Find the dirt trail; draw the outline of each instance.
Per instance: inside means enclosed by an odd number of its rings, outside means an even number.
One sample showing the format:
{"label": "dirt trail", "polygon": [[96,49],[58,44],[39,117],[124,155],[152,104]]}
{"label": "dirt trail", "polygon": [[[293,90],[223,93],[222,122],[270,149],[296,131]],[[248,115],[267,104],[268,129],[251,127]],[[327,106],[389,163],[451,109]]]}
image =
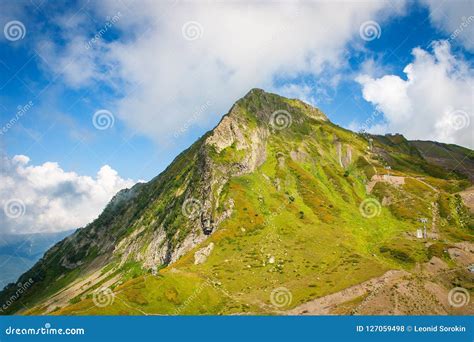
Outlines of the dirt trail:
{"label": "dirt trail", "polygon": [[405,177],[407,178],[414,179],[420,182],[430,188],[437,193],[439,193],[440,192],[438,188],[436,188],[423,180],[423,178],[419,177]]}
{"label": "dirt trail", "polygon": [[396,186],[403,185],[405,182],[405,177],[400,176],[382,175],[374,175],[366,186],[366,190],[368,194],[369,193],[373,190],[373,187],[379,182],[385,182]]}
{"label": "dirt trail", "polygon": [[[59,307],[63,307],[67,305],[71,299],[82,293],[86,291],[100,282],[107,278],[111,273],[110,271],[103,274],[98,270],[85,278],[75,282],[66,288],[61,290],[43,304],[47,308],[46,312],[49,313]],[[115,276],[102,284],[102,286],[107,287],[113,284],[119,280],[119,276]]]}
{"label": "dirt trail", "polygon": [[[378,174],[374,175],[366,186],[367,193],[370,193],[373,189],[377,182],[385,182],[397,186],[405,184],[405,179],[413,179],[423,184],[433,190],[434,192],[439,193],[439,189],[438,189],[426,182],[420,177],[402,176],[394,176],[386,174],[382,175]],[[474,189],[473,192],[474,194]]]}
{"label": "dirt trail", "polygon": [[393,283],[404,276],[409,274],[408,272],[396,270],[392,270],[379,277],[371,279],[367,281],[340,291],[314,300],[303,304],[287,312],[290,315],[324,315],[331,314],[333,309],[339,305],[352,300],[369,293],[372,293],[385,285]]}
{"label": "dirt trail", "polygon": [[474,275],[468,270],[468,266],[474,264],[474,244],[469,242],[462,242],[454,245],[448,251],[452,260],[456,262],[457,267],[451,267],[444,261],[436,257],[431,258],[428,262],[417,264],[413,271],[391,270],[381,276],[332,294],[307,302],[285,313],[291,315],[335,315],[340,314],[361,315],[419,315],[434,314],[445,315],[449,314],[466,315],[474,315],[474,302],[467,301],[462,307],[455,307],[450,302],[450,292],[454,283],[468,284],[474,282]]}

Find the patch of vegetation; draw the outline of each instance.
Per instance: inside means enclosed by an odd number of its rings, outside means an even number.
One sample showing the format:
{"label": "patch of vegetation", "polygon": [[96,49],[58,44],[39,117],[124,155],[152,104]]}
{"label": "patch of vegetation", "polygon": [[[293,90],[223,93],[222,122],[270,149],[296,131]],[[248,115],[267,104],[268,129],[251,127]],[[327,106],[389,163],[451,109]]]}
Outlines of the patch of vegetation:
{"label": "patch of vegetation", "polygon": [[141,263],[136,261],[128,261],[121,267],[120,272],[121,276],[122,274],[122,280],[125,281],[132,279],[134,279],[146,273],[146,270],[143,268]]}
{"label": "patch of vegetation", "polygon": [[438,242],[431,244],[428,248],[427,255],[428,253],[428,258],[430,259],[435,256],[446,261],[450,261],[451,259],[448,250],[451,246],[445,243],[439,242]]}
{"label": "patch of vegetation", "polygon": [[417,262],[424,262],[428,261],[427,251],[423,243],[406,239],[397,238],[386,242],[386,243],[379,248],[380,253],[385,256],[393,259],[398,262],[400,262],[402,266],[407,267],[412,267]]}

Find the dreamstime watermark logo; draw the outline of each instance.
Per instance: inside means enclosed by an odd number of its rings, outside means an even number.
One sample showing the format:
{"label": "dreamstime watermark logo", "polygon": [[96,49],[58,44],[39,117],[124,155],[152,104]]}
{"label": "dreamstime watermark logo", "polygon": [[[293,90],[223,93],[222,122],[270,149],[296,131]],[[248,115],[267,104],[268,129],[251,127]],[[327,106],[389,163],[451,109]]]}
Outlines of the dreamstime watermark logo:
{"label": "dreamstime watermark logo", "polygon": [[34,105],[33,101],[29,101],[26,105],[20,105],[17,107],[17,111],[15,114],[15,116],[10,119],[0,130],[0,135],[7,133],[7,131],[17,123],[21,117],[27,113],[33,106]]}
{"label": "dreamstime watermark logo", "polygon": [[460,287],[456,287],[452,289],[451,289],[448,295],[448,301],[451,306],[458,308],[469,304],[470,302],[470,296],[469,291],[464,288]]}
{"label": "dreamstime watermark logo", "polygon": [[84,335],[86,331],[84,328],[53,328],[50,323],[45,323],[43,327],[36,328],[30,327],[26,328],[22,327],[23,328],[18,328],[10,326],[5,329],[5,334],[8,335],[28,336],[33,335]]}
{"label": "dreamstime watermark logo", "polygon": [[7,300],[0,308],[0,312],[4,312],[5,311],[16,301],[33,285],[34,281],[31,277],[25,283],[21,283],[21,282],[17,283],[17,289],[14,294],[11,295]]}
{"label": "dreamstime watermark logo", "polygon": [[195,110],[190,118],[173,134],[174,138],[177,138],[186,132],[193,123],[197,122],[202,115],[202,114],[206,112],[212,104],[213,103],[209,100],[208,99],[205,103],[200,106]]}
{"label": "dreamstime watermark logo", "polygon": [[454,40],[474,21],[474,16],[470,15],[472,16],[466,17],[462,17],[462,21],[458,28],[455,30],[453,32],[450,36],[448,40],[450,42]]}
{"label": "dreamstime watermark logo", "polygon": [[289,205],[293,201],[283,201],[276,210],[271,211],[270,215],[265,218],[264,222],[264,226],[267,227],[275,228],[275,226],[274,221],[277,216]]}
{"label": "dreamstime watermark logo", "polygon": [[10,41],[16,41],[20,40],[24,38],[26,34],[26,29],[24,25],[21,21],[14,20],[9,22],[5,24],[4,29],[4,34],[6,39]]}
{"label": "dreamstime watermark logo", "polygon": [[198,298],[199,294],[203,291],[206,286],[212,286],[211,280],[207,279],[206,280],[206,281],[201,284],[200,285],[184,302],[184,303],[180,305],[181,306],[175,308],[173,314],[176,315],[180,315],[183,310],[191,304],[194,300]]}
{"label": "dreamstime watermark logo", "polygon": [[291,304],[292,300],[292,294],[288,288],[284,287],[280,287],[275,289],[271,292],[270,299],[272,305],[276,307],[281,308],[285,307]]}
{"label": "dreamstime watermark logo", "polygon": [[204,31],[203,27],[202,26],[199,22],[195,21],[187,21],[182,27],[182,34],[185,39],[189,41],[193,41],[202,38]]}
{"label": "dreamstime watermark logo", "polygon": [[4,207],[4,212],[7,217],[14,219],[18,218],[24,215],[26,211],[26,207],[23,201],[19,199],[14,198],[9,200],[5,202]]}
{"label": "dreamstime watermark logo", "polygon": [[112,17],[107,16],[105,24],[100,28],[94,36],[94,37],[89,40],[85,45],[85,49],[90,49],[94,43],[95,44],[98,41],[112,28],[114,24],[118,22],[122,16],[121,12],[119,11]]}
{"label": "dreamstime watermark logo", "polygon": [[201,213],[203,205],[202,204],[198,199],[192,198],[188,198],[183,202],[182,207],[182,211],[183,215],[190,219],[194,219],[195,218]]}
{"label": "dreamstime watermark logo", "polygon": [[456,130],[460,130],[469,126],[470,124],[470,120],[469,115],[464,111],[460,110],[456,110],[451,112],[448,114],[448,122],[451,127]]}
{"label": "dreamstime watermark logo", "polygon": [[368,131],[370,128],[375,123],[375,119],[381,114],[381,112],[377,110],[374,110],[371,114],[364,122],[361,126],[359,130],[359,131],[364,133]]}
{"label": "dreamstime watermark logo", "polygon": [[366,41],[372,41],[381,37],[381,28],[379,24],[375,21],[370,20],[365,22],[361,24],[359,32],[362,39]]}
{"label": "dreamstime watermark logo", "polygon": [[93,116],[92,121],[95,128],[101,130],[105,130],[113,126],[115,121],[114,115],[109,111],[104,109],[103,109],[96,111]]}
{"label": "dreamstime watermark logo", "polygon": [[261,47],[259,51],[262,53],[265,51],[264,47],[270,46],[276,41],[280,40],[282,36],[293,29],[295,24],[295,23],[299,22],[297,20],[301,13],[299,8],[295,8],[291,11],[285,11],[285,16],[280,19],[282,19],[276,27],[276,30],[272,31],[268,38],[261,42],[260,47]]}
{"label": "dreamstime watermark logo", "polygon": [[368,218],[372,218],[379,215],[381,212],[381,205],[379,201],[373,198],[368,198],[364,200],[363,200],[359,207],[359,210],[362,216]]}
{"label": "dreamstime watermark logo", "polygon": [[110,288],[106,287],[102,287],[93,292],[93,297],[92,295],[93,303],[98,307],[104,307],[110,305],[114,302],[115,296],[115,294]]}
{"label": "dreamstime watermark logo", "polygon": [[292,123],[292,117],[290,113],[288,111],[284,110],[277,110],[271,114],[270,120],[270,124],[273,128],[277,130],[281,130],[290,127]]}
{"label": "dreamstime watermark logo", "polygon": [[217,281],[207,278],[206,279],[206,280],[200,284],[192,294],[180,305],[175,308],[173,312],[174,315],[180,315],[184,309],[185,309],[195,301],[206,287],[211,287],[223,293],[226,297],[231,297],[230,293],[229,293],[223,288],[221,288],[221,283]]}

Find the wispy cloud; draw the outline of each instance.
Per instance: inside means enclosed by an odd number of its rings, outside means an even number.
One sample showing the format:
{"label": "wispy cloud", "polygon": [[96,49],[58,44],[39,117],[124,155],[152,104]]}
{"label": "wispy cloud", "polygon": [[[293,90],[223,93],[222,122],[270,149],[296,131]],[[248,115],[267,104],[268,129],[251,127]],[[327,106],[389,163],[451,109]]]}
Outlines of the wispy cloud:
{"label": "wispy cloud", "polygon": [[[304,73],[316,76],[331,70],[330,78],[337,80],[337,73],[346,62],[345,55],[347,44],[353,40],[362,40],[359,33],[361,24],[369,20],[377,20],[383,23],[390,15],[402,13],[403,1],[394,5],[387,1],[347,2],[342,5],[329,2],[292,2],[185,3],[146,1],[129,1],[126,8],[121,2],[105,1],[93,9],[98,18],[110,17],[121,12],[120,20],[113,23],[114,29],[120,32],[120,39],[112,40],[99,39],[94,45],[86,44],[95,33],[86,30],[80,12],[68,25],[64,37],[73,35],[73,39],[67,39],[59,46],[44,44],[42,51],[53,72],[62,72],[66,83],[73,87],[83,86],[95,81],[105,82],[121,92],[116,102],[118,117],[133,129],[159,142],[172,137],[193,114],[196,107],[211,101],[213,105],[207,108],[195,125],[206,128],[227,110],[235,100],[253,87],[274,88],[275,77],[291,77]],[[313,102],[308,91],[302,88],[295,94],[304,95],[309,102]],[[293,85],[281,88],[293,94],[297,89]],[[94,27],[104,27],[96,21]]]}

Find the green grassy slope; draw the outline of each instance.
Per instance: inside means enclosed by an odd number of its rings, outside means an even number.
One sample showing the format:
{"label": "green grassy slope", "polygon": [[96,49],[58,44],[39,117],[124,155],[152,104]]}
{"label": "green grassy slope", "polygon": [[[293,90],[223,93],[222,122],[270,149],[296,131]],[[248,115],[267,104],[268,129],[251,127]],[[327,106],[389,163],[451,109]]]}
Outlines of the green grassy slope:
{"label": "green grassy slope", "polygon": [[[471,185],[464,177],[429,163],[416,146],[400,136],[362,136],[339,127],[326,120],[321,112],[297,100],[292,100],[254,89],[244,98],[238,101],[229,114],[244,133],[242,139],[249,143],[256,138],[255,132],[267,132],[258,138],[264,140],[265,158],[252,172],[232,172],[249,154],[235,142],[220,150],[205,142],[210,133],[177,158],[163,174],[140,189],[108,217],[105,212],[93,226],[108,226],[114,237],[113,244],[133,235],[143,252],[149,249],[156,229],[163,227],[168,245],[178,247],[193,229],[193,223],[182,214],[183,193],[197,194],[204,185],[200,183],[201,158],[209,158],[217,178],[226,180],[221,188],[210,186],[212,205],[217,215],[225,211],[229,200],[233,205],[231,215],[222,221],[211,235],[196,245],[173,263],[163,262],[156,275],[140,258],[140,251],[131,252],[124,264],[122,255],[104,247],[91,255],[91,242],[87,245],[84,264],[66,271],[53,269],[37,282],[38,291],[25,296],[22,302],[28,309],[20,312],[26,314],[41,314],[49,312],[47,298],[55,291],[100,269],[110,275],[91,287],[75,292],[68,302],[54,310],[54,314],[234,314],[250,313],[273,314],[381,275],[389,269],[413,270],[417,264],[428,261],[437,251],[413,236],[423,216],[436,222],[434,233],[441,246],[460,241],[473,241],[474,231],[471,217],[455,193]],[[404,178],[404,184],[394,184],[388,181],[376,181],[370,194],[366,188],[373,176],[387,174]],[[277,128],[271,123],[273,112],[283,110],[290,114],[290,123]],[[96,305],[95,292],[103,285],[111,289],[108,306]],[[274,292],[283,287],[292,298],[282,307],[274,304]],[[212,243],[214,247],[205,262],[195,265],[194,253]],[[53,285],[44,290],[44,278]],[[8,291],[3,291],[0,299],[9,295]]]}

